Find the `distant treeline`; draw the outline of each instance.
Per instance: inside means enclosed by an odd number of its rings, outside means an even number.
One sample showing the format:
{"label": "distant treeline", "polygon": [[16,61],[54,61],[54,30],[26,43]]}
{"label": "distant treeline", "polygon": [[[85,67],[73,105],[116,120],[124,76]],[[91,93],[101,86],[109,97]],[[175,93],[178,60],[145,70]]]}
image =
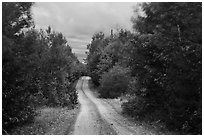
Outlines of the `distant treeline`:
{"label": "distant treeline", "polygon": [[49,106],[64,106],[73,107],[77,102],[77,96],[73,84],[80,76],[83,72],[85,66],[81,64],[73,53],[64,36],[60,33],[53,31],[49,26],[47,30],[35,30],[30,10],[33,3],[21,3],[3,2],[2,5],[2,103],[2,123],[3,129],[2,127],[3,134],[7,134],[15,127],[23,124],[27,122],[32,121],[35,115],[35,108],[46,105]]}
{"label": "distant treeline", "polygon": [[[102,32],[95,34],[92,38],[92,42],[87,47],[89,51],[87,59],[87,66],[89,73],[93,81],[99,88],[100,96],[106,98],[114,98],[123,95],[129,96],[128,101],[122,105],[124,112],[139,119],[147,119],[160,122],[165,124],[167,128],[186,134],[202,134],[202,3],[168,3],[143,3],[134,11],[136,16],[132,17],[134,33],[123,29],[108,36],[106,38]],[[143,14],[138,14],[139,9],[143,9]]]}

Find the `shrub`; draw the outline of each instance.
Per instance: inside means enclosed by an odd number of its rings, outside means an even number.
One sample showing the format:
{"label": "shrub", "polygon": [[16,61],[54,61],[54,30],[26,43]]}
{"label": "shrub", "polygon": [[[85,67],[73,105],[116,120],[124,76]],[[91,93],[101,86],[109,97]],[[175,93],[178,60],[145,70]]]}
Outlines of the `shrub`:
{"label": "shrub", "polygon": [[107,72],[103,73],[100,80],[100,85],[101,85],[99,89],[100,97],[107,98],[114,98],[118,97],[127,90],[128,85],[130,77],[129,74],[129,69],[121,67],[122,66],[117,65],[115,66]]}
{"label": "shrub", "polygon": [[144,116],[145,105],[146,103],[144,99],[140,97],[136,97],[132,99],[127,102],[126,102],[122,104],[123,112],[127,113],[128,115],[140,118],[143,116]]}

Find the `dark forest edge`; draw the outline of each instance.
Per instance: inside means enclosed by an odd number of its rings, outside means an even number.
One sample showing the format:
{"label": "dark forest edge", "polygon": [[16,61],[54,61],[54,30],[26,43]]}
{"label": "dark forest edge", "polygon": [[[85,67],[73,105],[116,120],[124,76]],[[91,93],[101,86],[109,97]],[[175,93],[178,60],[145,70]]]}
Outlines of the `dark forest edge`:
{"label": "dark forest edge", "polygon": [[[143,120],[147,119],[151,121],[156,121],[165,125],[170,130],[179,132],[182,134],[202,134],[202,3],[144,3],[140,5],[145,14],[137,17],[132,17],[133,27],[136,33],[121,29],[121,30],[113,34],[111,30],[111,36],[105,36],[103,32],[97,33],[93,36],[91,44],[87,45],[88,52],[87,53],[87,65],[88,73],[92,78],[93,83],[98,87],[101,98],[116,98],[124,95],[128,97],[128,101],[122,105],[124,113],[132,116],[139,120]],[[135,9],[135,15],[136,13],[138,9]]]}
{"label": "dark forest edge", "polygon": [[47,30],[36,30],[33,22],[30,10],[33,3],[11,3],[3,2],[2,5],[2,73],[2,103],[3,101],[2,110],[2,134],[9,134],[12,129],[16,127],[32,121],[36,114],[35,109],[41,106],[52,106],[50,107],[65,106],[73,109],[77,102],[77,96],[75,90],[74,83],[83,73],[85,66],[78,61],[77,57],[73,54],[71,49],[62,33],[53,31],[49,26]]}

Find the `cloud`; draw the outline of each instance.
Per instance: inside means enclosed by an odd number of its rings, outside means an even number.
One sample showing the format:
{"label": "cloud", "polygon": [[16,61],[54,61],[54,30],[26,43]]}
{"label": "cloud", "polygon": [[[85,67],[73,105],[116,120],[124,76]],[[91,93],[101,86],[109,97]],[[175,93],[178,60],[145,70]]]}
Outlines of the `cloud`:
{"label": "cloud", "polygon": [[49,25],[55,30],[63,33],[67,39],[69,44],[73,49],[73,51],[77,51],[75,49],[81,50],[80,54],[85,54],[86,46],[90,42],[92,37],[95,32],[103,31],[106,35],[110,35],[110,29],[116,29],[120,27],[131,30],[132,25],[130,19],[133,14],[133,7],[138,3],[127,3],[123,2],[119,3],[103,2],[104,3],[99,2],[95,3],[91,2],[87,2],[85,3],[81,2],[71,3],[72,2],[64,3],[45,3],[39,2],[41,3],[35,3],[32,9],[33,17],[37,28],[41,28],[46,29]]}

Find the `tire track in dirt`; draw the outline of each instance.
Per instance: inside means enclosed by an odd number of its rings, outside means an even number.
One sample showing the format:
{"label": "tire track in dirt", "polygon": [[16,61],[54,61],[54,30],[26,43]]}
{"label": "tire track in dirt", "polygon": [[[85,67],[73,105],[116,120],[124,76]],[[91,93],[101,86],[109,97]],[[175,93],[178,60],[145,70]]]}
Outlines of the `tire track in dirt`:
{"label": "tire track in dirt", "polygon": [[91,77],[82,77],[78,82],[77,86],[76,87],[78,94],[78,100],[81,105],[81,109],[77,119],[76,122],[75,127],[74,134],[83,135],[89,134],[90,135],[106,135],[110,134],[119,135],[141,135],[146,134],[150,135],[154,133],[150,130],[145,129],[144,127],[135,125],[134,123],[129,121],[125,118],[122,116],[111,107],[111,105],[101,99],[97,98],[90,89],[89,86],[88,82],[90,78]]}
{"label": "tire track in dirt", "polygon": [[106,121],[102,119],[97,107],[96,106],[92,101],[88,98],[83,89],[84,77],[82,77],[78,82],[76,87],[78,94],[78,100],[81,105],[80,112],[76,121],[75,125],[75,129],[73,134],[78,135],[87,135],[85,134],[92,135],[100,135],[105,134],[109,135],[112,134],[116,134],[114,131]]}

